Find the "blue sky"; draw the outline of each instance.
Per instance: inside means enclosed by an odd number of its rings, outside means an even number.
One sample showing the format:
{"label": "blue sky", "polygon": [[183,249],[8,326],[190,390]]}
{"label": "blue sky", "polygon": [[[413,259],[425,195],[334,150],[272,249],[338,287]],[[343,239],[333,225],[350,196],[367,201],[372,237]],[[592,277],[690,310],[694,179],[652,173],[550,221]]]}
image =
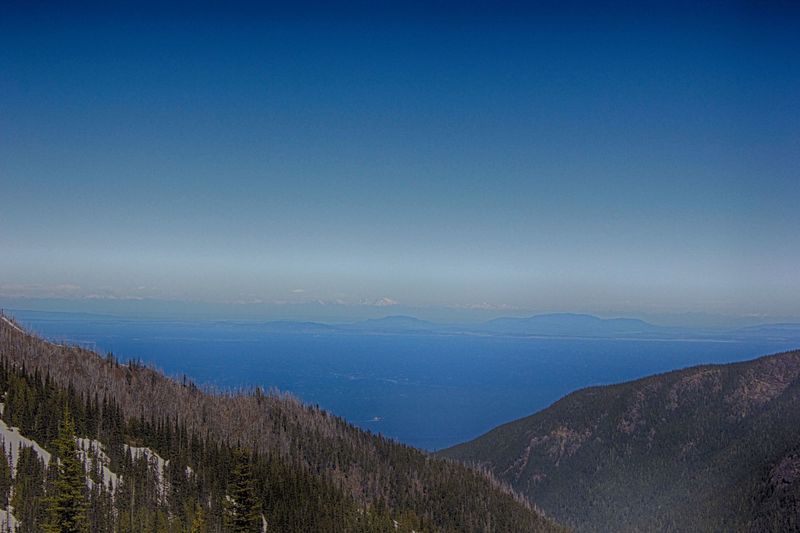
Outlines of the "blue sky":
{"label": "blue sky", "polygon": [[321,301],[352,313],[353,307],[472,310],[498,314],[573,311],[639,316],[702,313],[782,319],[800,317],[800,14],[790,7],[729,3],[632,8],[595,4],[531,5],[484,3],[326,7],[229,4],[158,5],[3,7],[0,28],[0,302],[69,301],[160,301],[266,305],[274,316]]}

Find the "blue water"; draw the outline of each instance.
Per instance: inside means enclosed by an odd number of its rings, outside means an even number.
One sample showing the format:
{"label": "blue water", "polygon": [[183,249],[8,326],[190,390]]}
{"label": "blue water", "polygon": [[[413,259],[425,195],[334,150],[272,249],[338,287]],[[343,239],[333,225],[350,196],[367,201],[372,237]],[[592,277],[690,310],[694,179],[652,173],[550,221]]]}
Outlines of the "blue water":
{"label": "blue water", "polygon": [[471,439],[495,426],[540,410],[573,390],[590,385],[612,383],[702,363],[732,362],[798,347],[782,341],[715,342],[705,341],[637,341],[422,335],[316,334],[271,333],[254,323],[154,321],[17,311],[14,315],[22,324],[50,339],[85,344],[103,353],[111,350],[121,359],[139,358],[174,376],[185,374],[198,383],[228,388],[257,385],[291,392],[307,402],[321,406],[359,426],[421,448],[435,450]]}

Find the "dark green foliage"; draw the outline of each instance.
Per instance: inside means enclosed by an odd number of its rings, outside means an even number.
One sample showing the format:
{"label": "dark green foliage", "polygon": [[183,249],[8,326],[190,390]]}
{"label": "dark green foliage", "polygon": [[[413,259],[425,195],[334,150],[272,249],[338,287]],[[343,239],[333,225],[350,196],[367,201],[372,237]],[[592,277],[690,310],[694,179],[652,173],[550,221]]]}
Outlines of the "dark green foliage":
{"label": "dark green foliage", "polygon": [[40,532],[45,515],[44,499],[45,495],[45,465],[36,452],[31,447],[22,447],[19,451],[16,474],[14,481],[14,491],[11,503],[14,509],[14,513],[19,523],[18,533],[24,533]]}
{"label": "dark green foliage", "polygon": [[53,482],[46,501],[46,505],[49,516],[44,528],[47,533],[87,533],[89,524],[87,517],[86,477],[83,465],[76,455],[75,440],[75,425],[69,410],[65,408],[63,419],[58,437],[52,444],[56,453],[51,460],[50,469],[56,469],[57,473]]}
{"label": "dark green foliage", "polygon": [[6,452],[6,446],[4,440],[0,437],[0,507],[5,508],[9,505],[9,498],[12,485],[12,474],[11,470],[10,459]]}
{"label": "dark green foliage", "polygon": [[262,522],[261,504],[257,496],[255,482],[252,471],[249,453],[244,450],[236,448],[233,453],[233,468],[227,491],[227,498],[225,502],[225,526],[231,533],[252,533],[261,531]]}
{"label": "dark green foliage", "polygon": [[800,523],[800,352],[790,352],[738,364],[696,367],[608,387],[595,387],[572,393],[544,411],[500,427],[471,442],[441,452],[445,456],[486,465],[560,521],[584,531],[740,531],[799,531]]}

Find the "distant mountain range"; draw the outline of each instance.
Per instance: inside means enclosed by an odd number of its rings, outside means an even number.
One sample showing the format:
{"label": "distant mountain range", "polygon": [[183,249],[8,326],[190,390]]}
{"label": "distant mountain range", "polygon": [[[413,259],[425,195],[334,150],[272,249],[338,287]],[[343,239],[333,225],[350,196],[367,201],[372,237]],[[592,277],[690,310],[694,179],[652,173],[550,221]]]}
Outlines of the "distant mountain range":
{"label": "distant mountain range", "polygon": [[[675,340],[739,340],[800,341],[800,323],[770,323],[738,327],[696,327],[656,325],[639,319],[621,317],[603,318],[588,314],[566,313],[551,313],[520,317],[512,316],[495,318],[484,322],[439,322],[426,320],[406,314],[398,314],[352,322],[326,322],[310,320],[277,320],[196,318],[194,322],[207,323],[231,323],[266,332],[294,334],[361,334],[478,335],[529,337],[602,339]],[[21,318],[34,317],[38,320],[61,320],[65,317],[77,317],[97,323],[126,321],[135,322],[141,319],[136,316],[18,310],[13,312]],[[161,322],[186,322],[186,317],[162,317]]]}
{"label": "distant mountain range", "polygon": [[440,452],[443,456],[483,466],[529,498],[557,520],[580,531],[800,531],[800,350],[735,364],[699,366],[612,386],[587,388],[568,395],[545,410],[497,428],[472,441]]}
{"label": "distant mountain range", "polygon": [[693,328],[655,325],[638,319],[626,318],[601,318],[586,314],[559,313],[537,315],[526,317],[501,317],[486,322],[466,324],[432,322],[410,316],[396,315],[346,324],[328,324],[312,322],[275,321],[263,323],[262,328],[277,332],[389,334],[434,334],[451,335],[456,334],[578,338],[658,340],[694,339],[746,340],[751,339],[774,339],[800,340],[800,324],[769,324],[740,328]]}

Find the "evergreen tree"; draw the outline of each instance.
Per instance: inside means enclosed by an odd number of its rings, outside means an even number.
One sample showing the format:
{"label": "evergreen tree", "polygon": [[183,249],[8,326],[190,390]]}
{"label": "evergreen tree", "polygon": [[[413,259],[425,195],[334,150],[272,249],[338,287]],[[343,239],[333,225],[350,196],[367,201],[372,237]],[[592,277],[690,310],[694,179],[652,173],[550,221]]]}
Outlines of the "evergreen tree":
{"label": "evergreen tree", "polygon": [[262,528],[261,511],[261,504],[256,494],[255,483],[250,462],[249,454],[243,450],[238,449],[234,451],[234,466],[231,479],[228,488],[225,510],[225,524],[228,530],[234,533],[249,533],[260,532]]}
{"label": "evergreen tree", "polygon": [[58,438],[53,442],[58,458],[57,475],[53,485],[52,495],[48,495],[47,506],[49,515],[45,530],[49,533],[84,533],[89,531],[87,516],[88,503],[86,497],[86,482],[84,468],[76,453],[75,438],[75,423],[69,411],[66,407]]}
{"label": "evergreen tree", "polygon": [[6,452],[5,441],[0,438],[0,504],[5,509],[9,503],[9,495],[12,484],[11,466]]}
{"label": "evergreen tree", "polygon": [[43,515],[43,506],[45,475],[45,465],[33,448],[26,446],[19,446],[14,485],[13,496],[10,501],[19,524],[15,531],[19,533],[40,532]]}

